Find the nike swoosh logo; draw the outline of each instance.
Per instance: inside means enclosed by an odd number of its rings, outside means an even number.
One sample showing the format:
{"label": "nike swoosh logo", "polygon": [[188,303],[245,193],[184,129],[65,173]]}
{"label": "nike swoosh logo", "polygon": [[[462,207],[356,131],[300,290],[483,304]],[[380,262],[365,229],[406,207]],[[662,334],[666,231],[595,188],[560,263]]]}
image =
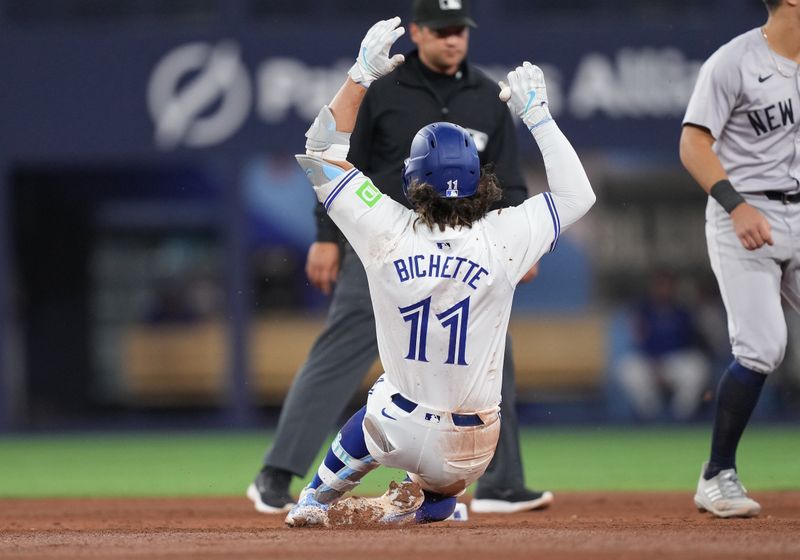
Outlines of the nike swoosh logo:
{"label": "nike swoosh logo", "polygon": [[395,420],[397,419],[393,417],[386,413],[386,408],[383,408],[381,412],[383,416],[393,420]]}
{"label": "nike swoosh logo", "polygon": [[532,89],[529,93],[529,98],[526,106],[522,114],[527,113],[527,112],[536,97],[536,91]]}
{"label": "nike swoosh logo", "polygon": [[368,70],[372,71],[373,69],[372,67],[367,60],[367,54],[368,50],[367,47],[362,47],[362,62],[364,67]]}
{"label": "nike swoosh logo", "polygon": [[774,74],[770,74],[765,77],[761,77],[760,74],[758,78],[759,83],[762,83],[766,81],[772,77],[773,75]]}

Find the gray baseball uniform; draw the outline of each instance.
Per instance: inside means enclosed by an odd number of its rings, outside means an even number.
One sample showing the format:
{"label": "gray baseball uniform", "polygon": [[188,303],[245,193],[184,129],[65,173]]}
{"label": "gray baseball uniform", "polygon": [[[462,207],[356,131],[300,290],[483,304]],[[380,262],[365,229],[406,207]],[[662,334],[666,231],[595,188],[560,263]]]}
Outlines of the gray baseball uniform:
{"label": "gray baseball uniform", "polygon": [[800,309],[800,247],[796,242],[800,226],[800,197],[780,196],[797,194],[800,189],[800,78],[798,64],[771,51],[761,29],[757,28],[740,35],[724,45],[707,60],[701,70],[683,122],[707,128],[716,140],[714,150],[737,191],[770,222],[774,243],[753,251],[744,248],[734,232],[731,218],[713,198],[709,197],[706,213],[706,233],[710,259],[728,315],[728,324],[733,353],[739,363],[757,372],[768,373],[777,368],[783,358],[787,340],[787,331],[781,303],[781,294],[794,307]]}

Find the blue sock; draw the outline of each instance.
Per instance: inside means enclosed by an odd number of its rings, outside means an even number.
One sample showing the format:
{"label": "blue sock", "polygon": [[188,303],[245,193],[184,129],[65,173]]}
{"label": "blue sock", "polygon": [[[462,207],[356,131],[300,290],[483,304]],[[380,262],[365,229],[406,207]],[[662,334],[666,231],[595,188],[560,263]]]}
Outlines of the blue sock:
{"label": "blue sock", "polygon": [[441,495],[423,490],[425,499],[421,507],[417,510],[415,519],[417,523],[427,523],[441,521],[446,519],[453,514],[456,506],[457,500],[455,496],[446,497]]}
{"label": "blue sock", "polygon": [[758,401],[762,388],[767,376],[745,367],[734,360],[725,372],[718,386],[715,418],[712,436],[711,454],[708,466],[704,474],[706,481],[725,469],[736,468],[736,451],[743,432]]}
{"label": "blue sock", "polygon": [[363,421],[367,407],[363,407],[350,418],[337,435],[312,481],[309,486],[317,490],[315,494],[316,500],[322,503],[330,503],[359,484],[361,479],[369,472],[378,466],[367,450],[363,430]]}

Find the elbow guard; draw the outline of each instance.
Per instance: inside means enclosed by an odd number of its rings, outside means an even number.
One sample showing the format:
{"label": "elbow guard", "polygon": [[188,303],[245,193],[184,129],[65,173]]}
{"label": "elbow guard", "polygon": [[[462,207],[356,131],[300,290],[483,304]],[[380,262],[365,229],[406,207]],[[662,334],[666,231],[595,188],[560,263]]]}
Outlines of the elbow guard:
{"label": "elbow guard", "polygon": [[342,161],[346,160],[349,151],[350,133],[341,132],[336,130],[336,121],[329,107],[325,104],[306,133],[306,154],[310,156],[316,156],[324,159]]}
{"label": "elbow guard", "polygon": [[299,154],[294,156],[313,186],[319,187],[333,180],[337,177],[345,173],[346,169],[316,156]]}

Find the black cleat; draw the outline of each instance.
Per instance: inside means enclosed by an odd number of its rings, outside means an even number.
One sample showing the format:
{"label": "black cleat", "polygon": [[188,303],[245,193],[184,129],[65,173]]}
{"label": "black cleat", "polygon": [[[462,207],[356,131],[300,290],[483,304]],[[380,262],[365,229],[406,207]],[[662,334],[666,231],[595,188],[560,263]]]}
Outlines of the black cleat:
{"label": "black cleat", "polygon": [[548,491],[540,492],[523,488],[515,490],[510,489],[498,490],[478,488],[470,504],[470,511],[477,513],[512,513],[547,508],[554,500],[553,494]]}
{"label": "black cleat", "polygon": [[280,513],[288,511],[296,503],[289,492],[292,473],[282,469],[264,466],[247,490],[247,496],[254,504],[256,510],[262,513]]}

